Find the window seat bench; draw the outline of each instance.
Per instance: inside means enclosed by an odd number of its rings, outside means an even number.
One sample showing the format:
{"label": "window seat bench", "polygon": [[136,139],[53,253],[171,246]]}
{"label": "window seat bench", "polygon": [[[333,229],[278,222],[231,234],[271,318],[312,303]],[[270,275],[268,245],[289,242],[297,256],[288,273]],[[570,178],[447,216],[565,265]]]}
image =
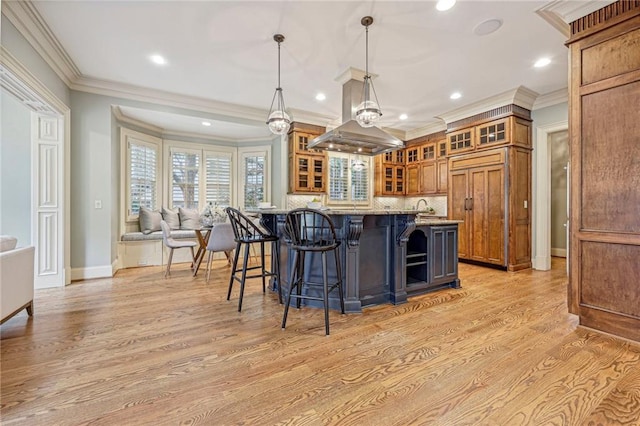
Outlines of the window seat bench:
{"label": "window seat bench", "polygon": [[[139,232],[129,232],[122,234],[118,246],[118,252],[119,268],[127,268],[144,266],[165,265],[168,260],[169,250],[164,246],[162,232],[158,231],[147,234]],[[197,241],[195,230],[173,230],[171,236],[175,239],[188,239]],[[191,261],[189,250],[179,250],[174,252],[174,257],[171,263],[187,262]]]}

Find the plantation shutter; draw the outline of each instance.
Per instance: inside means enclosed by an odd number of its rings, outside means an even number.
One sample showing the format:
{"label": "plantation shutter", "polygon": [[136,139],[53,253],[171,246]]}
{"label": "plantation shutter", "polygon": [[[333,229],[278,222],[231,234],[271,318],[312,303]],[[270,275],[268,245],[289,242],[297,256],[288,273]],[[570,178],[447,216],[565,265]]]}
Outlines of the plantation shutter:
{"label": "plantation shutter", "polygon": [[232,189],[232,168],[231,153],[205,152],[206,164],[206,187],[205,191],[206,197],[206,204],[210,203],[222,207],[227,207],[231,205]]}
{"label": "plantation shutter", "polygon": [[192,151],[172,149],[171,154],[171,169],[172,173],[171,186],[171,203],[173,208],[181,207],[186,208],[197,209],[199,200],[199,185],[200,151]]}
{"label": "plantation shutter", "polygon": [[349,170],[348,169],[348,157],[329,156],[329,197],[330,201],[348,201],[348,190],[349,186],[348,177]]}
{"label": "plantation shutter", "polygon": [[129,174],[128,215],[130,217],[138,215],[141,206],[151,209],[157,209],[158,148],[150,144],[135,141],[130,139],[128,145],[128,161],[129,165],[128,170]]}

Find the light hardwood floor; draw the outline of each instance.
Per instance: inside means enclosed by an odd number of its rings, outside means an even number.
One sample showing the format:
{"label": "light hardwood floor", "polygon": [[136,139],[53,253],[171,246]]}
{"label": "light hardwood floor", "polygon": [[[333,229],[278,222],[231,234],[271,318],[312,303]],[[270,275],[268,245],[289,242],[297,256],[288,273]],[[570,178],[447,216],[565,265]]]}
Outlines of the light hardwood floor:
{"label": "light hardwood floor", "polygon": [[63,289],[37,291],[33,319],[21,313],[1,326],[1,417],[3,425],[78,425],[196,424],[387,425],[640,425],[640,345],[577,327],[577,318],[567,314],[565,264],[555,258],[553,272],[527,271],[512,273],[460,264],[461,289],[449,289],[411,298],[407,304],[366,308],[362,314],[331,313],[331,335],[325,338],[322,311],[314,308],[291,309],[286,331],[279,328],[283,309],[274,293],[262,294],[258,279],[248,283],[242,313],[237,313],[237,292],[226,302],[228,268],[223,260],[215,263],[210,284],[205,283],[204,272],[192,279],[185,264],[173,266],[171,279],[164,279],[161,266],[120,271],[115,278],[77,282]]}

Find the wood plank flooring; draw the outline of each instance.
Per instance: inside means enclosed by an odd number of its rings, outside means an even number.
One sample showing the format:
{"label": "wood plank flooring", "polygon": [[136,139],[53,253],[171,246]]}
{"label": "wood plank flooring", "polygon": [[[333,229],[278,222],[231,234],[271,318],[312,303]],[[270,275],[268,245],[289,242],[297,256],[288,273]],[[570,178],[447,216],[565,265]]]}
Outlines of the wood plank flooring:
{"label": "wood plank flooring", "polygon": [[460,264],[461,289],[449,289],[411,298],[407,304],[371,307],[358,314],[331,313],[331,336],[325,337],[322,310],[310,308],[291,309],[286,331],[279,328],[283,309],[274,293],[262,294],[260,280],[248,281],[242,313],[237,313],[237,287],[230,302],[225,301],[229,269],[224,261],[215,262],[210,282],[206,284],[203,272],[193,279],[185,264],[173,266],[171,279],[164,279],[161,266],[119,271],[115,278],[77,282],[63,289],[37,290],[33,319],[22,313],[1,325],[1,421],[3,425],[197,425],[335,425],[640,425],[640,345],[577,327],[577,317],[567,314],[565,269],[563,260],[554,259],[552,272],[528,271],[510,273],[464,264]]}

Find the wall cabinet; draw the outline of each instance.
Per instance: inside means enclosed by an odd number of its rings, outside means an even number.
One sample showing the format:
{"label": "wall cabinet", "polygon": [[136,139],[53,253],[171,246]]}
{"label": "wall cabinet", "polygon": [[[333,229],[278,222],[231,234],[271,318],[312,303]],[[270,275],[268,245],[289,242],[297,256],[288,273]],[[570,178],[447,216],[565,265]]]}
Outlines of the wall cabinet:
{"label": "wall cabinet", "polygon": [[289,193],[323,193],[326,189],[326,177],[324,171],[328,164],[326,152],[319,150],[309,149],[308,144],[311,140],[323,133],[324,129],[314,126],[306,125],[298,123],[294,125],[288,136],[289,168]]}
{"label": "wall cabinet", "polygon": [[640,48],[640,1],[618,1],[571,23],[572,34],[568,44],[570,52],[569,124],[571,161],[570,188],[570,240],[569,311],[578,315],[580,324],[640,342],[640,269],[637,264],[640,257],[640,222],[638,218],[640,170]]}
{"label": "wall cabinet", "polygon": [[496,265],[512,271],[531,267],[531,241],[529,205],[531,194],[531,179],[530,150],[517,147],[502,147],[453,157],[449,158],[448,206],[449,218],[463,221],[459,226],[459,258]]}
{"label": "wall cabinet", "polygon": [[439,141],[423,142],[406,148],[406,156],[407,160],[406,171],[406,196],[412,196],[433,195],[442,194],[446,195],[447,190],[448,172],[448,166],[446,156],[446,140]]}
{"label": "wall cabinet", "polygon": [[374,189],[375,195],[396,196],[400,196],[405,195],[405,167],[404,162],[405,154],[405,150],[399,150],[376,156],[375,161],[375,182]]}

